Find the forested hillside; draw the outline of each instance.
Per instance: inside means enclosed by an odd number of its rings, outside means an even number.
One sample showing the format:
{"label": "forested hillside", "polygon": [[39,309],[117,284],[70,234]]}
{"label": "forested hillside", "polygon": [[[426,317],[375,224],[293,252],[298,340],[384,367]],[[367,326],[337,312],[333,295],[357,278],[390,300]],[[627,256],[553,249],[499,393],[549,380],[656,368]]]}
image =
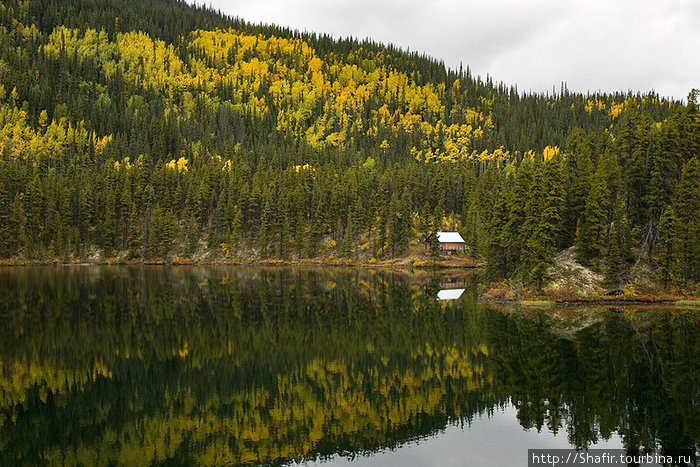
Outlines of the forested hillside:
{"label": "forested hillside", "polygon": [[424,235],[438,228],[459,230],[467,240],[472,257],[487,260],[492,277],[510,277],[541,286],[555,252],[575,245],[580,261],[605,272],[611,287],[623,284],[629,265],[640,259],[658,267],[659,279],[688,287],[700,281],[700,120],[693,92],[685,103],[660,99],[655,93],[582,95],[562,88],[551,94],[529,94],[470,75],[469,70],[449,70],[439,61],[372,42],[305,34],[271,26],[257,26],[179,1],[47,0],[34,2],[2,1],[0,11],[0,257],[16,261],[75,260],[90,257],[146,260],[202,257],[240,259],[345,257],[367,259],[399,256]]}

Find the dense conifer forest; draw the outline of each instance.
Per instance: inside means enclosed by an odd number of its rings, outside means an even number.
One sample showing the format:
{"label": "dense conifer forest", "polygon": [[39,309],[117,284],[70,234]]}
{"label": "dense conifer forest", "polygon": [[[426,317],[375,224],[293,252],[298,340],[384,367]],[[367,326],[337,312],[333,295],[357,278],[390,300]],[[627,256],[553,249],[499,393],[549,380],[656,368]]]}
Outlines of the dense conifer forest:
{"label": "dense conifer forest", "polygon": [[459,230],[467,241],[470,256],[487,264],[489,275],[542,287],[555,254],[573,246],[580,262],[605,274],[609,287],[622,287],[632,265],[643,262],[652,266],[660,282],[692,290],[700,281],[700,123],[695,90],[683,101],[667,100],[654,93],[581,94],[562,87],[549,93],[528,93],[471,74],[470,69],[449,70],[438,60],[367,40],[340,39],[250,23],[180,1],[53,0],[33,1],[3,0],[0,6],[0,257],[8,261],[74,261],[92,258],[147,261],[207,257],[225,260],[343,258],[367,261],[404,255],[432,230]]}

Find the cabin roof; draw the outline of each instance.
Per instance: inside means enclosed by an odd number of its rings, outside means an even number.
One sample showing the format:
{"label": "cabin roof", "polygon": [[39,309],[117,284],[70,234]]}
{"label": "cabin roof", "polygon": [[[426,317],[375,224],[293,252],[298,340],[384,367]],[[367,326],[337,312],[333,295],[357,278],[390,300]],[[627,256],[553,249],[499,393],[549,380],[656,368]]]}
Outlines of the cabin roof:
{"label": "cabin roof", "polygon": [[436,235],[440,243],[465,243],[465,242],[461,235],[457,232],[437,232]]}

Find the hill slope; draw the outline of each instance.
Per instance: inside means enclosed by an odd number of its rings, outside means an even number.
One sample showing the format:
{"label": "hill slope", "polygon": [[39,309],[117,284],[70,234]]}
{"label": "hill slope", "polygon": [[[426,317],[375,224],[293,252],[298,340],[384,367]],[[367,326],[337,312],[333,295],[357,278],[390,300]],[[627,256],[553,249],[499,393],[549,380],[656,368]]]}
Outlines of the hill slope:
{"label": "hill slope", "polygon": [[[153,0],[130,2],[79,0],[4,3],[0,7],[0,140],[0,256],[24,259],[82,258],[98,252],[104,257],[151,259],[208,255],[239,258],[370,257],[399,255],[433,228],[462,230],[474,257],[487,257],[493,276],[510,276],[541,285],[553,254],[576,243],[582,261],[609,272],[610,283],[624,281],[626,266],[638,255],[660,264],[669,281],[697,281],[699,268],[685,266],[696,253],[689,245],[698,237],[693,220],[697,196],[693,158],[698,152],[698,113],[692,96],[687,105],[659,100],[656,95],[582,95],[563,89],[558,95],[520,94],[515,89],[445,68],[441,62],[368,41],[338,40],[271,26],[257,26],[179,1]],[[657,257],[659,241],[665,249],[665,257]]]}

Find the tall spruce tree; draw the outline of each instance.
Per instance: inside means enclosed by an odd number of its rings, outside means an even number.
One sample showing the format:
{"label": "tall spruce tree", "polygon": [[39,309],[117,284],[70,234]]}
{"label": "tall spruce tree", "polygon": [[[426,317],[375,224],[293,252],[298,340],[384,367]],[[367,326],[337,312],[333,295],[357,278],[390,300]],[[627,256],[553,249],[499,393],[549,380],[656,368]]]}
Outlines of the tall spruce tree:
{"label": "tall spruce tree", "polygon": [[630,248],[629,244],[630,234],[629,223],[626,216],[623,203],[619,200],[616,204],[611,224],[607,251],[604,260],[605,283],[610,287],[615,288],[620,288],[623,284],[630,252]]}
{"label": "tall spruce tree", "polygon": [[486,257],[487,261],[487,274],[491,279],[505,278],[510,272],[511,267],[508,258],[507,251],[511,238],[508,228],[508,217],[509,211],[508,206],[511,193],[510,188],[504,188],[498,196],[493,210],[493,214],[489,228],[490,234]]}
{"label": "tall spruce tree", "polygon": [[591,160],[591,153],[590,148],[585,140],[585,133],[581,128],[577,128],[568,136],[566,145],[565,170],[566,184],[569,188],[566,192],[562,217],[562,225],[559,245],[562,249],[573,244],[585,214],[586,203],[591,187],[591,182],[595,168]]}
{"label": "tall spruce tree", "polygon": [[563,200],[561,181],[558,176],[558,161],[539,161],[537,171],[527,206],[528,216],[524,225],[523,234],[527,236],[522,261],[524,268],[524,277],[528,280],[534,281],[538,289],[542,288],[543,283],[547,277],[547,270],[555,254],[561,221],[561,211]]}
{"label": "tall spruce tree", "polygon": [[14,244],[16,233],[15,229],[11,220],[11,213],[10,206],[12,205],[13,197],[8,184],[7,176],[4,170],[5,166],[0,164],[0,258],[8,258],[15,254]]}
{"label": "tall spruce tree", "polygon": [[143,242],[143,230],[141,227],[139,213],[135,203],[132,203],[128,224],[128,230],[127,245],[130,258],[143,257],[144,253],[142,248]]}
{"label": "tall spruce tree", "polygon": [[700,164],[697,158],[693,157],[685,165],[682,170],[682,175],[674,197],[673,208],[673,216],[671,240],[672,244],[672,265],[671,269],[683,284],[700,283]]}
{"label": "tall spruce tree", "polygon": [[508,196],[507,201],[508,213],[506,217],[506,223],[503,241],[507,258],[507,263],[513,267],[517,267],[521,266],[520,260],[526,246],[525,244],[531,231],[530,227],[526,226],[524,233],[523,226],[526,222],[528,213],[527,202],[534,196],[532,190],[536,180],[535,173],[535,161],[531,158],[527,158],[522,163],[514,178],[513,187],[512,191],[507,192]]}
{"label": "tall spruce tree", "polygon": [[608,212],[610,205],[610,193],[607,187],[605,168],[605,164],[601,163],[596,171],[592,181],[590,191],[586,199],[584,216],[579,235],[576,242],[577,257],[582,263],[589,264],[596,263],[599,258],[605,242],[605,237],[607,230]]}

